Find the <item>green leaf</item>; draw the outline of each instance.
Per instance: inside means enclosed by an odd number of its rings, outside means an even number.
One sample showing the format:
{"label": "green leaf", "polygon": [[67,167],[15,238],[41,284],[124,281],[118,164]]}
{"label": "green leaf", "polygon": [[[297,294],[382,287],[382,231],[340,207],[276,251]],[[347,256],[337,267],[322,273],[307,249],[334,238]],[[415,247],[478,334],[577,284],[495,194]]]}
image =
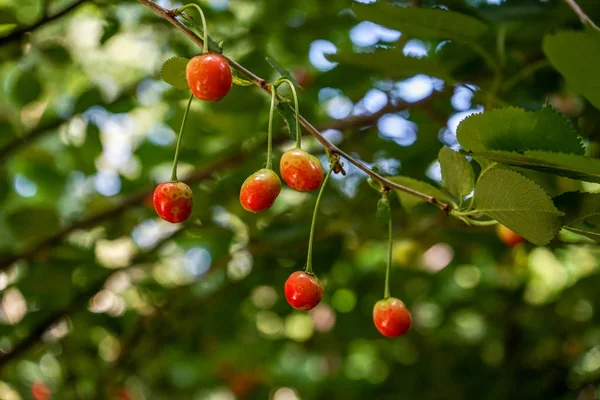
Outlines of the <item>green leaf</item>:
{"label": "green leaf", "polygon": [[377,211],[376,215],[378,220],[383,226],[387,226],[391,217],[391,213],[390,204],[387,196],[380,198],[377,204]]}
{"label": "green leaf", "polygon": [[554,198],[554,202],[558,208],[565,213],[563,220],[565,228],[577,233],[582,234],[595,240],[600,241],[600,194],[593,193],[569,192],[560,195]]}
{"label": "green leaf", "polygon": [[436,60],[429,58],[419,58],[406,56],[397,48],[392,50],[380,50],[369,53],[361,53],[347,52],[325,55],[327,59],[333,62],[338,62],[347,65],[351,65],[371,70],[377,71],[387,76],[395,78],[403,78],[412,76],[418,74],[425,74],[452,81],[452,79],[447,71]]}
{"label": "green leaf", "polygon": [[272,58],[270,57],[266,57],[267,62],[283,77],[289,79],[297,88],[302,89],[302,87],[288,70],[284,68]]}
{"label": "green leaf", "polygon": [[[388,179],[403,186],[413,189],[427,195],[432,196],[441,201],[446,201],[451,203],[455,203],[451,199],[439,189],[433,186],[428,183],[404,176],[395,176],[393,177],[389,177]],[[404,208],[409,211],[417,205],[426,201],[422,199],[400,190],[396,190],[396,191]]]}
{"label": "green leaf", "polygon": [[488,150],[522,151],[527,150],[543,150],[583,155],[585,151],[575,129],[567,119],[549,106],[534,112],[528,112],[519,108],[509,107],[471,115],[461,122],[457,129],[457,138],[464,150],[471,152],[478,152]]}
{"label": "green leaf", "polygon": [[239,77],[235,75],[233,75],[232,78],[232,83],[239,86],[252,86],[253,84],[254,83],[250,81]]}
{"label": "green leaf", "polygon": [[600,76],[598,72],[600,68],[600,32],[591,28],[581,31],[561,31],[544,37],[542,48],[551,63],[565,78],[570,87],[588,99],[596,108],[600,109]]}
{"label": "green leaf", "polygon": [[468,160],[462,155],[444,146],[440,151],[438,156],[441,168],[442,176],[442,185],[454,196],[459,199],[471,193],[474,187],[475,182],[474,181],[475,177],[473,169]]}
{"label": "green leaf", "polygon": [[162,64],[161,71],[161,75],[163,80],[178,89],[187,90],[188,86],[186,78],[186,67],[189,60],[183,57],[174,57],[169,59]]}
{"label": "green leaf", "polygon": [[58,66],[62,66],[67,64],[71,61],[71,57],[69,51],[64,47],[58,44],[53,43],[40,48],[41,55],[50,62]]}
{"label": "green leaf", "polygon": [[98,88],[92,88],[83,93],[77,100],[74,107],[74,114],[84,113],[86,110],[95,105],[101,104],[103,103],[102,99],[102,95]]}
{"label": "green leaf", "polygon": [[[200,38],[204,38],[203,30],[201,24],[197,24],[192,16],[187,13],[182,14],[183,17],[182,20],[186,26],[193,30],[196,30]],[[217,43],[209,34],[208,39],[208,51],[222,54],[223,50],[221,44]]]}
{"label": "green leaf", "polygon": [[290,136],[292,140],[296,140],[297,131],[296,128],[295,116],[291,107],[287,102],[277,102],[276,107],[277,110],[284,120],[288,128]]}
{"label": "green leaf", "polygon": [[512,170],[500,168],[492,168],[484,173],[479,179],[475,188],[475,200],[477,210],[496,220],[532,243],[538,245],[545,245],[556,236],[561,226],[561,217],[563,213],[556,208],[547,193],[533,181]]}
{"label": "green leaf", "polygon": [[18,26],[17,24],[9,23],[7,24],[0,24],[0,35],[5,35],[9,33],[13,30]]}
{"label": "green leaf", "polygon": [[17,238],[29,240],[29,239],[47,236],[55,231],[59,226],[59,218],[55,209],[49,208],[22,208],[10,213],[7,217],[7,221],[11,231]]}
{"label": "green leaf", "polygon": [[112,37],[117,34],[120,28],[120,24],[119,20],[116,16],[111,14],[112,15],[107,16],[104,22],[103,27],[103,33],[100,40],[100,44],[103,45]]}
{"label": "green leaf", "polygon": [[354,10],[358,18],[362,20],[368,20],[414,37],[432,39],[451,39],[468,41],[477,39],[487,33],[489,27],[478,19],[462,14],[437,8],[436,9],[405,7],[393,6],[381,1],[371,5],[355,3]]}
{"label": "green leaf", "polygon": [[473,153],[476,156],[481,156],[493,161],[504,164],[518,166],[544,172],[548,172],[574,179],[590,182],[600,183],[600,159],[596,159],[572,154],[559,153],[532,150],[521,153],[502,151],[485,151]]}
{"label": "green leaf", "polygon": [[42,86],[35,72],[33,71],[26,71],[19,76],[13,86],[11,91],[12,97],[17,104],[21,105],[25,105],[39,98],[42,91]]}

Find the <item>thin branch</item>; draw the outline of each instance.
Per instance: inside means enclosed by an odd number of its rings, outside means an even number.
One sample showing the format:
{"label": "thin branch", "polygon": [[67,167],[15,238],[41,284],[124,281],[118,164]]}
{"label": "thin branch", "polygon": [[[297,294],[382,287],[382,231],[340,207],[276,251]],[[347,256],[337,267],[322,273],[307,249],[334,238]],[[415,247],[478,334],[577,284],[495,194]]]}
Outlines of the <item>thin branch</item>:
{"label": "thin branch", "polygon": [[[81,292],[72,299],[69,304],[52,314],[43,319],[42,322],[35,326],[27,336],[8,352],[0,356],[0,369],[2,369],[7,363],[23,354],[40,341],[45,332],[64,318],[78,310],[79,308],[88,304],[89,299],[102,289],[107,281],[114,273],[113,270],[104,277],[93,284],[86,290]],[[151,249],[135,257],[127,267],[118,270],[118,272],[144,261],[151,254],[167,242],[175,237],[185,229],[183,228],[174,232],[167,237],[162,239]]]}
{"label": "thin branch", "polygon": [[51,16],[44,16],[39,20],[35,23],[29,26],[19,30],[15,31],[4,37],[0,38],[0,46],[16,41],[20,40],[24,35],[37,29],[55,20],[60,18],[74,10],[84,3],[89,0],[77,0],[62,10]]}
{"label": "thin branch", "polygon": [[[300,121],[307,131],[321,143],[330,155],[336,154],[344,158],[349,162],[365,173],[381,183],[385,188],[399,190],[420,198],[439,208],[447,214],[451,211],[451,205],[441,202],[434,197],[393,182],[376,173],[359,161],[352,157],[330,142],[310,123],[304,117],[300,116]],[[156,4],[150,0],[138,0],[138,2],[149,8],[161,17],[169,22],[182,32],[191,40],[200,47],[204,47],[202,39],[178,20],[174,11],[166,9]],[[268,94],[271,92],[271,84],[264,79],[258,76],[233,60],[226,58],[231,67],[235,69]]]}
{"label": "thin branch", "polygon": [[565,0],[565,1],[575,13],[579,18],[584,25],[588,24],[598,30],[600,30],[600,29],[589,17],[580,7],[575,0]]}
{"label": "thin branch", "polygon": [[[30,246],[21,252],[0,260],[0,271],[7,269],[15,262],[33,259],[42,249],[62,241],[66,236],[78,229],[87,229],[110,219],[118,217],[128,209],[140,203],[153,191],[154,187],[148,187],[130,195],[117,204],[99,213],[84,219],[73,222],[60,230]],[[383,115],[388,112],[392,112],[419,105],[424,105],[434,99],[435,93],[427,98],[415,103],[399,103],[395,105],[389,105],[377,112],[369,115],[357,117],[355,116],[323,124],[321,130],[333,128],[338,129],[358,128],[374,123]],[[246,161],[248,154],[240,150],[203,168],[198,169],[182,179],[189,184],[197,183],[220,171],[232,168]],[[287,136],[279,135],[273,144],[281,144],[288,140]],[[33,139],[32,134],[28,134],[28,142]],[[36,135],[36,137],[42,135],[42,129]]]}

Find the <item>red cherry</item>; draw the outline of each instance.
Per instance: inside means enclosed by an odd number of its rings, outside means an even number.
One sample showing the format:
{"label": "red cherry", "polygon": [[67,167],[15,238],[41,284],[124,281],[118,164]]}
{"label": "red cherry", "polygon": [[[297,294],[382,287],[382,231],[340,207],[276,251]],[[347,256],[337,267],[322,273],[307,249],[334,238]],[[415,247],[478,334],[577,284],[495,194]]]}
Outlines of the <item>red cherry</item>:
{"label": "red cherry", "polygon": [[392,338],[404,335],[410,330],[412,322],[412,318],[410,313],[402,301],[396,298],[391,297],[377,301],[373,310],[373,318],[375,326],[382,335]]}
{"label": "red cherry", "polygon": [[193,195],[189,186],[182,182],[168,182],[158,185],[153,194],[153,201],[154,207],[160,218],[172,223],[178,223],[186,220],[190,215],[192,211],[193,199]]}
{"label": "red cherry", "polygon": [[285,182],[292,188],[298,191],[304,192],[309,191],[313,191],[319,188],[323,180],[324,176],[323,167],[316,157],[299,148],[295,148],[284,153],[281,158],[280,163],[280,173]]}
{"label": "red cherry", "polygon": [[296,271],[289,276],[284,285],[284,290],[286,299],[291,306],[296,309],[306,311],[312,309],[320,303],[323,295],[323,286],[319,279],[313,274],[302,271]]}
{"label": "red cherry", "polygon": [[186,78],[190,89],[197,99],[210,101],[219,101],[230,91],[232,83],[232,73],[229,65],[224,57],[215,53],[208,53],[192,57],[186,67]]}
{"label": "red cherry", "polygon": [[270,169],[263,168],[248,177],[242,185],[240,193],[240,203],[245,210],[256,213],[270,208],[281,191],[281,181],[275,172]]}
{"label": "red cherry", "polygon": [[510,247],[514,247],[521,243],[525,242],[525,239],[505,226],[498,223],[497,230],[497,234],[501,241]]}
{"label": "red cherry", "polygon": [[32,384],[31,388],[31,392],[32,396],[35,400],[48,400],[52,398],[51,392],[47,385],[44,382],[40,381],[36,381]]}

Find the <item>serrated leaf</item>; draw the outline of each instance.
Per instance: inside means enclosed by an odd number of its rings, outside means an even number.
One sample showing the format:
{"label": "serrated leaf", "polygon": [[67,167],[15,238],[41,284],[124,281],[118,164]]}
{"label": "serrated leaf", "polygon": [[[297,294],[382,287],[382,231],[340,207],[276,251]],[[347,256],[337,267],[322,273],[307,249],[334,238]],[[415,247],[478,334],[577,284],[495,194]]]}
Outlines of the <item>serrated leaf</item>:
{"label": "serrated leaf", "polygon": [[163,80],[178,89],[187,90],[188,86],[186,78],[186,67],[189,60],[183,57],[174,57],[169,59],[162,64],[161,71],[161,75]]}
{"label": "serrated leaf", "polygon": [[390,205],[389,201],[387,197],[383,197],[378,200],[377,206],[377,211],[376,216],[378,220],[383,226],[387,226],[391,217],[391,212]]}
{"label": "serrated leaf", "polygon": [[291,72],[284,68],[272,58],[270,57],[266,57],[267,62],[276,70],[277,70],[280,75],[290,80],[298,89],[302,89],[302,87],[296,80],[291,73]]}
{"label": "serrated leaf", "polygon": [[252,86],[253,84],[253,82],[244,79],[234,75],[232,77],[232,83],[239,86]]}
{"label": "serrated leaf", "polygon": [[[390,177],[388,179],[403,186],[413,189],[427,195],[437,198],[438,200],[453,203],[452,199],[451,199],[439,189],[425,182],[405,176],[396,176]],[[418,204],[425,202],[424,200],[400,190],[396,190],[402,205],[407,211],[411,211]]]}
{"label": "serrated leaf", "polygon": [[444,146],[437,155],[440,163],[442,175],[442,186],[448,189],[448,192],[459,199],[470,194],[474,187],[474,181],[475,177],[473,169],[468,160],[462,155]]}
{"label": "serrated leaf", "polygon": [[475,40],[482,36],[488,31],[488,27],[484,22],[469,16],[455,12],[439,9],[418,8],[394,6],[383,2],[378,2],[374,4],[366,4],[354,3],[354,11],[359,19],[366,20],[400,31],[404,34],[420,38],[435,39]]}
{"label": "serrated leaf", "polygon": [[512,170],[500,168],[492,168],[484,173],[479,179],[475,188],[475,201],[477,210],[496,220],[532,243],[538,245],[545,245],[556,236],[561,226],[561,217],[563,213],[557,209],[548,194],[538,185],[533,181],[522,175]]}
{"label": "serrated leaf", "polygon": [[543,150],[583,155],[585,151],[575,129],[567,119],[549,106],[534,112],[528,112],[520,108],[508,107],[471,115],[462,121],[457,128],[457,139],[465,151],[476,152],[491,150],[521,151],[526,150]]}
{"label": "serrated leaf", "polygon": [[493,161],[504,164],[518,166],[544,172],[548,172],[573,179],[591,182],[600,183],[600,160],[578,155],[531,150],[521,153],[502,151],[485,151],[473,153],[476,156],[481,156]]}
{"label": "serrated leaf", "polygon": [[277,110],[284,120],[288,128],[290,136],[292,140],[296,140],[297,131],[296,128],[295,116],[293,111],[291,107],[288,103],[282,102],[277,102],[276,107]]}
{"label": "serrated leaf", "polygon": [[565,78],[570,87],[588,99],[596,108],[600,109],[600,76],[598,72],[600,68],[600,32],[591,28],[581,31],[561,31],[544,37],[542,48],[551,63]]}
{"label": "serrated leaf", "polygon": [[[192,16],[184,12],[182,21],[183,21],[185,25],[191,29],[196,30],[199,37],[202,38],[204,37],[203,30],[200,25],[197,24]],[[222,46],[218,43],[209,35],[208,38],[208,51],[222,54],[223,52]]]}
{"label": "serrated leaf", "polygon": [[565,214],[563,221],[565,228],[580,234],[582,234],[595,240],[600,241],[600,194],[594,193],[568,192],[555,197],[554,201],[559,210],[563,211]]}
{"label": "serrated leaf", "polygon": [[446,69],[439,64],[436,60],[429,58],[421,58],[406,56],[398,49],[380,50],[369,53],[363,53],[345,52],[333,54],[326,54],[325,57],[330,61],[360,67],[369,70],[377,71],[387,76],[399,79],[413,76],[417,74],[424,74],[434,76],[451,82],[452,79]]}

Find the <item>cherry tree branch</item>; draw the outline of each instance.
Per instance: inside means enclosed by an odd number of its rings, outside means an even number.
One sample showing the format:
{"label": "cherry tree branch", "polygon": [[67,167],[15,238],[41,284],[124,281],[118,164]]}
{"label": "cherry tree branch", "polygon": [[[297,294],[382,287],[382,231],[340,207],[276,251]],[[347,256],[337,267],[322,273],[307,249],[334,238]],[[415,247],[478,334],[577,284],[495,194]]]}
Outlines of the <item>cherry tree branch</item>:
{"label": "cherry tree branch", "polygon": [[589,17],[581,8],[577,3],[575,0],[565,0],[565,1],[576,14],[584,25],[588,24],[598,30],[600,30],[600,29]]}
{"label": "cherry tree branch", "polygon": [[[116,218],[130,208],[139,204],[153,191],[154,187],[149,187],[131,194],[113,206],[92,216],[73,222],[49,236],[31,245],[24,250],[0,260],[0,271],[8,268],[17,261],[25,261],[33,259],[42,249],[60,242],[71,233],[79,229],[88,229],[112,218]],[[418,106],[424,106],[433,101],[436,95],[434,94],[424,99],[414,103],[406,102],[390,103],[380,110],[372,114],[361,116],[353,116],[323,124],[319,129],[346,129],[357,128],[374,124],[384,114]],[[208,178],[217,172],[235,167],[248,159],[248,154],[242,151],[238,151],[193,172],[182,180],[189,184],[198,183]],[[44,131],[40,128],[35,135],[28,134],[26,143],[35,138],[43,135]],[[281,144],[290,138],[281,135],[274,140],[274,144]],[[8,155],[0,150],[0,154]],[[13,151],[19,147],[12,147]]]}
{"label": "cherry tree branch", "polygon": [[[422,199],[437,207],[447,214],[451,211],[451,205],[440,201],[434,197],[396,183],[389,180],[374,171],[330,142],[307,120],[303,116],[299,115],[300,122],[311,135],[322,144],[330,155],[336,155],[345,159],[359,169],[377,181],[379,181],[385,189],[393,189],[405,192]],[[157,15],[169,22],[201,48],[203,47],[203,41],[199,36],[180,22],[177,18],[177,13],[173,10],[169,10],[162,7],[150,0],[137,0],[138,2],[154,11]],[[236,70],[264,91],[269,94],[271,93],[271,85],[269,82],[250,71],[232,59],[225,57],[232,68]]]}
{"label": "cherry tree branch", "polygon": [[20,40],[24,35],[37,29],[55,20],[60,18],[74,10],[84,3],[89,0],[76,0],[68,6],[55,14],[50,16],[45,15],[39,20],[35,23],[27,27],[18,30],[13,32],[6,36],[0,38],[0,46],[16,41]]}

